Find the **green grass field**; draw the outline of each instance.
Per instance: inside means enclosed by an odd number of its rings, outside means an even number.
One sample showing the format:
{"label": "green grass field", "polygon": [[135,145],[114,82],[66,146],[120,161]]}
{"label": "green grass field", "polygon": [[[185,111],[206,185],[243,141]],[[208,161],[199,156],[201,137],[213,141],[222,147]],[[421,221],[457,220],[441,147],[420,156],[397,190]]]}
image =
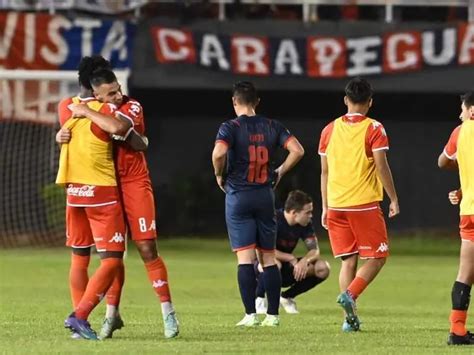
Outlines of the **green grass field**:
{"label": "green grass field", "polygon": [[[68,275],[69,251],[65,249],[28,249],[0,250],[0,352],[5,353],[193,353],[240,354],[256,353],[293,354],[304,353],[358,353],[391,354],[474,353],[474,348],[451,348],[446,345],[451,286],[457,271],[459,240],[410,239],[392,240],[393,255],[380,275],[359,300],[358,305],[363,331],[355,334],[341,333],[342,313],[335,301],[338,292],[337,279],[339,262],[330,257],[327,244],[322,244],[322,254],[332,265],[332,274],[327,281],[308,293],[297,298],[300,315],[282,315],[281,327],[276,328],[237,329],[234,325],[243,315],[236,279],[235,257],[229,250],[227,240],[183,239],[168,239],[160,241],[161,253],[167,262],[174,301],[181,324],[181,334],[177,339],[164,340],[159,304],[148,282],[141,260],[132,247],[126,260],[126,282],[120,310],[127,326],[114,334],[114,339],[101,342],[69,339],[69,333],[62,327],[63,321],[71,310],[67,279]],[[90,320],[95,329],[99,330],[105,307],[99,306],[94,312]],[[470,323],[474,329],[473,315],[471,310]]]}

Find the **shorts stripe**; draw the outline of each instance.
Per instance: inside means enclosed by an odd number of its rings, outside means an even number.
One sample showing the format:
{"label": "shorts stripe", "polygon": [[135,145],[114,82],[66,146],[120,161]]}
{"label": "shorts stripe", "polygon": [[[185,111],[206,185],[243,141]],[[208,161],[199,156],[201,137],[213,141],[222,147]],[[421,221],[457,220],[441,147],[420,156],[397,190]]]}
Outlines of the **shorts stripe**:
{"label": "shorts stripe", "polygon": [[249,249],[255,249],[256,247],[256,243],[253,243],[253,244],[246,246],[233,249],[234,252],[236,252]]}
{"label": "shorts stripe", "polygon": [[333,257],[335,258],[339,258],[343,256],[345,256],[357,254],[360,252],[356,251],[355,252],[340,254]]}

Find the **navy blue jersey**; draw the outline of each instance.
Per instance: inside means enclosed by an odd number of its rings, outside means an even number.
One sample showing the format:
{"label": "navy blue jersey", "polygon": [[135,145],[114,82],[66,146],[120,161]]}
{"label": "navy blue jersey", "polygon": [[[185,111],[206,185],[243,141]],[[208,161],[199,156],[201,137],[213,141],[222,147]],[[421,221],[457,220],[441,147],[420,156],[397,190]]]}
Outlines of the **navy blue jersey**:
{"label": "navy blue jersey", "polygon": [[234,119],[222,123],[217,134],[216,141],[224,142],[229,148],[227,157],[226,188],[227,192],[247,190],[271,185],[274,178],[274,170],[273,159],[278,147],[285,147],[288,140],[292,137],[289,131],[279,122],[259,115],[251,116],[242,115]]}
{"label": "navy blue jersey", "polygon": [[302,226],[298,224],[291,226],[288,224],[285,218],[283,209],[277,211],[277,232],[276,249],[282,252],[287,253],[292,253],[300,239],[304,241],[308,239],[317,239],[311,222],[306,226]]}

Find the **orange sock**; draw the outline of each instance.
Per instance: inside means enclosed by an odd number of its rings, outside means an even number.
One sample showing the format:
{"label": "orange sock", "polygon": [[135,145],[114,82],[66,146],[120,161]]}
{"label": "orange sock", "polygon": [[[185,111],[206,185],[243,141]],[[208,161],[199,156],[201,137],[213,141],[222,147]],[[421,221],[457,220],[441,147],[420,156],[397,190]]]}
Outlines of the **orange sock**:
{"label": "orange sock", "polygon": [[365,289],[368,285],[367,281],[360,277],[356,277],[351,283],[348,287],[347,290],[351,295],[354,300],[356,300],[359,296]]}
{"label": "orange sock", "polygon": [[450,316],[451,327],[450,328],[450,332],[455,334],[459,336],[463,336],[467,334],[467,330],[465,326],[467,317],[467,310],[452,310]]}
{"label": "orange sock", "polygon": [[88,267],[90,260],[90,256],[83,256],[72,253],[71,256],[71,261],[69,275],[69,284],[72,303],[74,308],[76,308],[84,294],[89,280],[88,273]]}
{"label": "orange sock", "polygon": [[144,263],[148,273],[148,277],[156,293],[160,299],[160,302],[171,302],[171,297],[169,289],[167,271],[166,266],[160,256],[155,260],[150,262]]}
{"label": "orange sock", "polygon": [[124,264],[122,263],[118,270],[116,275],[106,295],[107,299],[107,305],[112,305],[118,308],[120,302],[122,290],[124,284],[125,278],[125,271]]}
{"label": "orange sock", "polygon": [[98,303],[100,302],[104,295],[111,285],[119,269],[123,264],[123,260],[120,258],[107,258],[101,260],[101,264],[94,274],[90,279],[83,297],[75,310],[76,317],[80,319],[87,319],[89,315]]}

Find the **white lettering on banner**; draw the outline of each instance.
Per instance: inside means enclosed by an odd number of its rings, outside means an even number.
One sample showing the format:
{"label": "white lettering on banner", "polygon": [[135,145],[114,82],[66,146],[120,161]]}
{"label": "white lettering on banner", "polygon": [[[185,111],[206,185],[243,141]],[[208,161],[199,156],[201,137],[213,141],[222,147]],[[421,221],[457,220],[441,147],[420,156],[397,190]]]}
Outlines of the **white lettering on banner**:
{"label": "white lettering on banner", "polygon": [[55,17],[49,22],[48,27],[48,36],[56,47],[56,52],[53,52],[48,46],[44,46],[40,49],[40,53],[42,57],[50,63],[57,65],[63,64],[68,55],[69,50],[67,44],[65,40],[61,35],[61,31],[65,29],[67,30],[72,27],[72,23],[63,17]]}
{"label": "white lettering on banner", "polygon": [[275,63],[275,74],[287,74],[287,64],[289,64],[290,73],[294,74],[299,75],[303,74],[303,70],[299,63],[299,55],[294,41],[290,39],[283,39],[280,43],[276,56]]}
{"label": "white lettering on banner", "polygon": [[8,12],[6,20],[6,25],[3,31],[3,37],[0,41],[0,59],[6,59],[9,53],[11,48],[15,30],[17,25],[18,19],[19,14],[15,12]]}
{"label": "white lettering on banner", "polygon": [[353,50],[349,57],[349,62],[353,63],[353,66],[347,69],[347,74],[350,76],[373,74],[381,73],[382,69],[380,65],[369,65],[369,62],[377,60],[377,54],[375,50],[382,44],[382,39],[377,36],[372,36],[370,37],[365,37],[357,39],[347,39],[347,48]]}
{"label": "white lettering on banner", "polygon": [[256,74],[269,74],[269,69],[267,65],[264,61],[264,58],[266,54],[266,48],[263,42],[259,39],[251,37],[237,37],[232,40],[232,45],[236,51],[236,71],[239,73],[248,73],[252,72],[250,65],[254,66],[253,72]]}
{"label": "white lettering on banner", "polygon": [[78,187],[74,186],[71,183],[67,188],[67,195],[71,196],[84,197],[94,197],[95,195],[95,186],[91,185],[86,185]]}
{"label": "white lettering on banner", "polygon": [[401,42],[404,42],[409,45],[414,45],[416,42],[416,38],[412,34],[406,33],[398,33],[392,35],[388,37],[387,44],[387,61],[388,67],[392,70],[400,70],[416,66],[419,60],[417,52],[412,50],[403,52],[403,58],[400,60],[398,60],[398,47]]}
{"label": "white lettering on banner", "polygon": [[334,65],[336,61],[342,53],[342,48],[339,42],[333,39],[316,39],[311,43],[311,47],[315,50],[316,56],[315,60],[320,66],[319,71],[321,76],[329,76],[333,75],[334,71]]}
{"label": "white lettering on banner", "polygon": [[202,46],[200,54],[200,60],[201,64],[207,67],[212,66],[212,60],[216,59],[220,69],[225,70],[230,70],[230,65],[225,57],[225,53],[223,48],[217,36],[213,34],[205,34],[202,38]]}
{"label": "white lettering on banner", "polygon": [[74,25],[82,28],[81,45],[81,50],[82,56],[90,56],[93,54],[92,45],[92,29],[101,27],[101,20],[95,20],[88,18],[84,18],[82,19],[77,19],[74,21]]}
{"label": "white lettering on banner", "polygon": [[456,30],[452,28],[448,28],[443,30],[442,35],[442,48],[441,52],[437,56],[435,53],[435,33],[431,31],[427,31],[423,32],[422,37],[422,52],[424,61],[429,65],[446,65],[450,63],[455,56]]}
{"label": "white lettering on banner", "polygon": [[468,25],[467,25],[463,40],[461,43],[461,46],[459,56],[459,63],[462,64],[467,64],[472,63],[474,62],[474,58],[472,58],[471,54],[473,53],[474,49],[474,24],[470,24]]}
{"label": "white lettering on banner", "polygon": [[179,30],[167,29],[160,29],[157,34],[158,36],[158,43],[160,47],[163,56],[165,60],[174,61],[178,61],[185,60],[190,54],[190,49],[184,46],[180,46],[178,50],[173,50],[169,44],[169,42],[171,39],[179,43],[184,44],[186,41],[186,37],[185,33]]}
{"label": "white lettering on banner", "polygon": [[121,21],[114,21],[107,35],[104,46],[101,52],[102,56],[106,58],[110,58],[112,53],[113,52],[118,50],[120,60],[126,60],[128,55],[126,43],[127,36],[125,23]]}
{"label": "white lettering on banner", "polygon": [[29,63],[33,62],[35,58],[35,43],[36,33],[35,35],[36,29],[36,18],[35,14],[30,13],[25,15],[25,39],[24,43],[25,57],[25,61]]}

